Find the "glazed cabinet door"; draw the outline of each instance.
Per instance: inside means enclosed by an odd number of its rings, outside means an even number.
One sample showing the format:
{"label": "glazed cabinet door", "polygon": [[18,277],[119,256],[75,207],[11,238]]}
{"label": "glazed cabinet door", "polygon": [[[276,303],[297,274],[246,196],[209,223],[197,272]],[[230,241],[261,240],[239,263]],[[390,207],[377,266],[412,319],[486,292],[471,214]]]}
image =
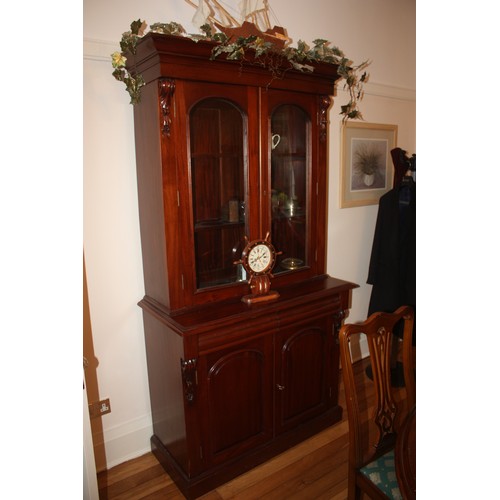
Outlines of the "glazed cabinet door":
{"label": "glazed cabinet door", "polygon": [[277,433],[289,430],[302,423],[325,412],[331,405],[335,392],[334,387],[335,380],[332,363],[334,356],[334,341],[332,320],[328,317],[322,317],[302,324],[286,328],[277,335],[276,348],[276,420],[275,424]]}
{"label": "glazed cabinet door", "polygon": [[201,446],[202,462],[208,466],[222,463],[272,439],[272,374],[273,367],[272,344],[272,335],[267,335],[249,342],[201,356],[199,360],[200,407],[198,412],[199,422],[202,428]]}
{"label": "glazed cabinet door", "polygon": [[325,157],[326,141],[319,138],[322,102],[317,95],[287,92],[274,90],[266,94],[266,119],[269,148],[267,160],[269,177],[267,181],[270,188],[264,207],[267,224],[270,228],[273,244],[282,253],[279,257],[273,273],[280,282],[298,281],[324,272],[324,238],[326,210],[326,162]]}
{"label": "glazed cabinet door", "polygon": [[179,189],[180,230],[184,244],[180,248],[183,273],[182,282],[186,305],[195,305],[245,294],[246,275],[242,266],[233,263],[240,258],[245,242],[245,236],[250,235],[258,217],[258,154],[257,89],[240,86],[181,81],[176,84],[176,100],[178,112],[179,128],[182,134],[178,155],[180,168],[178,169]]}

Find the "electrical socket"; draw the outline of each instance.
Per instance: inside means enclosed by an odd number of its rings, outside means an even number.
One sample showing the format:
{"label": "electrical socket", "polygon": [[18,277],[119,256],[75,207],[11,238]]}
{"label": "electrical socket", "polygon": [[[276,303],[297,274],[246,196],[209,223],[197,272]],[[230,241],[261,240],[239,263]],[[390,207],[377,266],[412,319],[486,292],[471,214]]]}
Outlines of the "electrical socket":
{"label": "electrical socket", "polygon": [[89,404],[89,410],[90,418],[95,418],[106,414],[111,412],[110,402],[109,398],[95,402]]}

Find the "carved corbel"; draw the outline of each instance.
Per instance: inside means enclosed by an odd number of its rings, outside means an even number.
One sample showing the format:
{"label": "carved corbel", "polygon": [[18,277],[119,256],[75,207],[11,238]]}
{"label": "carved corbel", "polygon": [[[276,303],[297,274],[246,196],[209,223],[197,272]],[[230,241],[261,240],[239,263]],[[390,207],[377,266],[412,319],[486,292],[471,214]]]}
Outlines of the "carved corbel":
{"label": "carved corbel", "polygon": [[333,317],[333,332],[332,332],[336,344],[339,344],[339,333],[340,329],[342,326],[343,321],[346,316],[347,312],[346,310],[340,310],[334,314]]}
{"label": "carved corbel", "polygon": [[171,107],[173,94],[175,90],[175,81],[171,79],[163,79],[159,81],[160,104],[161,112],[161,129],[163,133],[170,137],[171,125],[172,121],[171,114]]}
{"label": "carved corbel", "polygon": [[197,381],[197,377],[196,372],[197,362],[196,358],[185,360],[180,360],[184,392],[185,397],[188,404],[192,404],[194,402],[196,385]]}
{"label": "carved corbel", "polygon": [[318,119],[319,127],[319,137],[321,142],[325,142],[327,138],[328,122],[328,110],[331,103],[331,99],[328,95],[318,96],[319,102],[319,121]]}

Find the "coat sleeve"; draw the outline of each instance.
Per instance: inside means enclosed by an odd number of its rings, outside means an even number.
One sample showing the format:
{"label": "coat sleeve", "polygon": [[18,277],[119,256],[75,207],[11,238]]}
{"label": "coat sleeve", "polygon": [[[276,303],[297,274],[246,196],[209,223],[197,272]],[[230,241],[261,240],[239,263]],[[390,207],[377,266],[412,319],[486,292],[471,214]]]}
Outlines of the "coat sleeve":
{"label": "coat sleeve", "polygon": [[377,271],[379,267],[380,253],[381,252],[380,248],[382,241],[383,210],[383,203],[382,198],[379,201],[379,205],[375,228],[374,234],[371,254],[369,266],[367,283],[373,285],[377,283]]}

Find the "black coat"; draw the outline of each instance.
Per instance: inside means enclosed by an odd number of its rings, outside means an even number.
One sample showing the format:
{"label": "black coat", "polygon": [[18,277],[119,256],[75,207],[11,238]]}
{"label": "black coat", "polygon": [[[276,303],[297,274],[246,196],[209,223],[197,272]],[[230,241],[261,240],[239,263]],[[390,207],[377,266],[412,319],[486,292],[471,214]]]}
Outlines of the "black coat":
{"label": "black coat", "polygon": [[[416,184],[412,182],[409,186],[394,188],[382,196],[379,201],[379,207],[374,236],[367,283],[373,285],[370,301],[368,315],[379,311],[392,312],[402,305],[408,305],[416,309]],[[395,335],[402,336],[400,329],[395,331]],[[403,203],[409,197],[409,203]]]}

